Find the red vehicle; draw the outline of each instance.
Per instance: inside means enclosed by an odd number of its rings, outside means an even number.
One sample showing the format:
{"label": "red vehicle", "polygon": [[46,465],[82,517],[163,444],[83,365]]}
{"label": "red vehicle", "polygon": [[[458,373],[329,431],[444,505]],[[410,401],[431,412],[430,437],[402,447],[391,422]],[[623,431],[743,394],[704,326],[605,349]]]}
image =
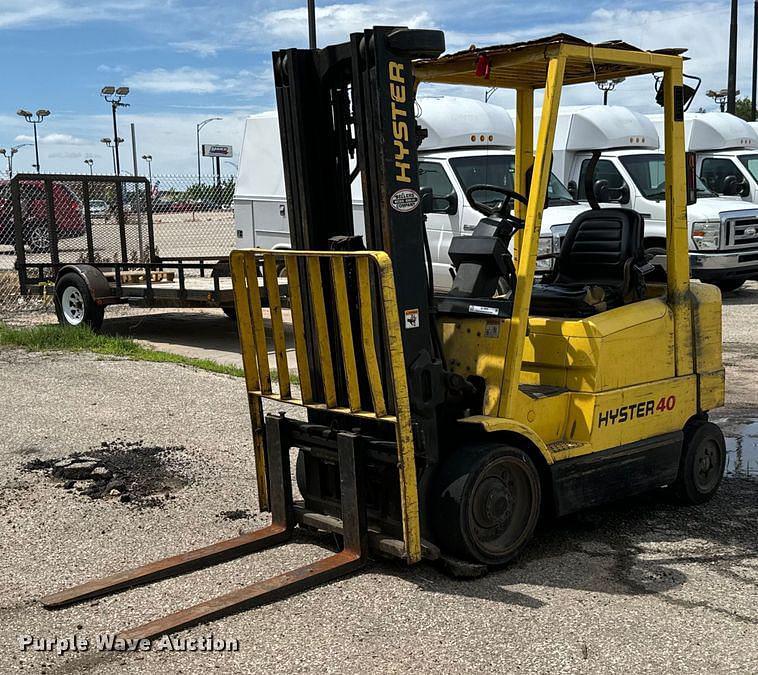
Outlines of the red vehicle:
{"label": "red vehicle", "polygon": [[[24,181],[20,184],[21,194],[22,222],[24,227],[24,240],[31,252],[46,252],[49,248],[49,231],[47,201],[43,181]],[[64,182],[53,182],[53,197],[57,239],[62,239],[83,236],[85,232],[82,201]],[[9,181],[0,181],[0,244],[12,245],[14,241],[14,224],[10,185]]]}

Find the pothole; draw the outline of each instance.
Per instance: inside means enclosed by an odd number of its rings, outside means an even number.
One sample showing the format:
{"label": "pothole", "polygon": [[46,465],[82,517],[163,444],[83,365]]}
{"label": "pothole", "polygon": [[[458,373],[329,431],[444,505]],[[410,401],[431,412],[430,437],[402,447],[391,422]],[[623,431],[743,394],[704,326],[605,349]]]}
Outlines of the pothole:
{"label": "pothole", "polygon": [[99,447],[92,448],[86,452],[74,452],[62,458],[42,460],[36,459],[23,465],[23,471],[41,472],[70,492],[94,499],[111,499],[144,507],[160,506],[174,497],[173,493],[190,483],[189,463],[184,446],[146,446],[142,440],[132,441],[118,439],[103,442]]}

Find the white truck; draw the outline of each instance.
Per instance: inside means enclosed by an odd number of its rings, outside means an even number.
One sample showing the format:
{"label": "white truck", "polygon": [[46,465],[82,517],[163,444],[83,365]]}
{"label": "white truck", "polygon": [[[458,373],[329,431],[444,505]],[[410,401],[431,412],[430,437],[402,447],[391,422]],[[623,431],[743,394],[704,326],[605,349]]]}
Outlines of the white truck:
{"label": "white truck", "polygon": [[[712,112],[710,113],[688,113],[685,117],[685,151],[695,153],[696,157],[697,174],[709,189],[722,196],[738,198],[751,203],[758,203],[758,134],[749,123],[729,113]],[[663,124],[662,115],[651,115],[650,118],[654,123],[661,138],[663,138]]]}
{"label": "white truck", "polygon": [[[448,249],[453,236],[470,233],[482,217],[471,205],[465,195],[467,188],[477,184],[495,185],[513,189],[515,132],[512,120],[503,108],[472,99],[455,97],[423,97],[418,99],[417,120],[428,132],[419,149],[420,187],[429,187],[445,211],[427,214],[427,232],[433,261],[435,290],[447,290],[452,279]],[[289,248],[289,233],[278,123],[275,111],[250,116],[246,122],[234,206],[237,247]],[[578,204],[555,176],[551,176],[548,192],[550,207],[544,210],[539,255],[557,252],[561,238],[576,215],[587,208]],[[360,179],[353,181],[353,211],[356,234],[363,234],[363,209]],[[549,270],[553,260],[544,259],[537,262],[540,269]],[[488,195],[479,191],[475,199],[486,202]],[[491,199],[500,201],[502,196],[492,192]]]}
{"label": "white truck", "polygon": [[[579,201],[585,201],[585,177],[593,152],[602,152],[593,177],[595,193],[601,203],[613,203],[629,207],[643,214],[645,221],[645,244],[657,264],[665,265],[665,190],[664,157],[654,123],[645,116],[620,106],[587,106],[562,109],[559,116],[554,146],[554,171]],[[691,243],[690,256],[692,277],[717,285],[724,291],[736,290],[748,279],[758,279],[758,208],[741,200],[721,198],[698,180],[697,202],[687,208]]]}

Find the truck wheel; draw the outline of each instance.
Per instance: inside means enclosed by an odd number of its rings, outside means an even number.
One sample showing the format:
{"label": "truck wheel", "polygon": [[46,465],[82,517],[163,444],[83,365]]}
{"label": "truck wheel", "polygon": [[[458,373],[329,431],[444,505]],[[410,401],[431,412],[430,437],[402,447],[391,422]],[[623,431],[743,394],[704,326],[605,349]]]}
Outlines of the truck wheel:
{"label": "truck wheel", "polygon": [[66,326],[73,326],[86,325],[95,331],[101,328],[104,316],[104,308],[96,304],[85,281],[77,274],[70,273],[63,276],[56,286],[55,301],[56,314],[60,324]]}
{"label": "truck wheel", "polygon": [[675,494],[685,504],[701,504],[711,499],[718,489],[724,474],[726,459],[726,453],[724,437],[720,427],[710,422],[700,420],[686,426],[678,476],[673,486]]}
{"label": "truck wheel", "polygon": [[738,289],[744,285],[745,280],[725,279],[727,280],[720,280],[712,282],[715,285],[723,292],[732,292]]}
{"label": "truck wheel", "polygon": [[50,243],[49,230],[46,223],[37,223],[31,225],[28,230],[25,237],[29,251],[33,253],[41,253],[48,252],[50,248]]}
{"label": "truck wheel", "polygon": [[502,565],[518,555],[532,536],[540,514],[541,484],[537,468],[527,453],[515,447],[493,443],[486,443],[457,451],[441,466],[437,479],[436,503],[433,507],[435,530],[443,550],[490,565]]}

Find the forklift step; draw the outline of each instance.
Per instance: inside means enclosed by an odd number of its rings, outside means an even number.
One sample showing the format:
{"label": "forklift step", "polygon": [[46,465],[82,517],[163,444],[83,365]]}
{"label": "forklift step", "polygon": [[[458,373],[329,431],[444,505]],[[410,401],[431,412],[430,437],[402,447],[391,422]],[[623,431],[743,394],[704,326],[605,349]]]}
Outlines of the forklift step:
{"label": "forklift step", "polygon": [[[338,519],[343,538],[343,550],[317,561],[162,617],[118,634],[123,639],[151,638],[218,618],[227,614],[280,599],[357,570],[366,563],[368,537],[360,471],[361,464],[357,459],[359,435],[342,431],[337,437],[342,519]],[[281,544],[291,537],[295,521],[293,507],[289,452],[291,444],[283,428],[285,419],[270,414],[266,419],[272,524],[260,530],[135,568],[43,597],[40,601],[44,607],[52,609],[207,567]]]}

